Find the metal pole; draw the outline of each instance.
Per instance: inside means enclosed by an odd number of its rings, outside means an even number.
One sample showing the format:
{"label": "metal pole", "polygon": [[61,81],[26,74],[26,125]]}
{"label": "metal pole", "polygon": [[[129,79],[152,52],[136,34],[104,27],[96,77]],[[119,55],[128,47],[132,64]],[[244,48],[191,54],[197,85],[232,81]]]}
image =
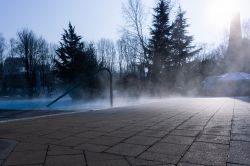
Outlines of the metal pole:
{"label": "metal pole", "polygon": [[110,106],[113,107],[113,83],[112,72],[107,68],[100,68],[102,69],[98,69],[100,70],[96,72],[98,73],[95,74],[97,74],[102,71],[105,70],[108,72],[110,80]]}
{"label": "metal pole", "polygon": [[113,87],[112,78],[112,74],[109,70],[108,74],[109,72],[110,80],[110,104],[112,108],[113,106]]}
{"label": "metal pole", "polygon": [[48,104],[46,107],[49,107],[55,103],[62,98],[75,89],[81,85],[79,84],[76,85],[68,90],[64,93]]}
{"label": "metal pole", "polygon": [[[113,107],[113,82],[112,75],[111,71],[107,68],[102,68],[100,69],[95,73],[92,75],[94,76],[98,74],[100,72],[106,70],[108,72],[110,80],[110,106]],[[76,84],[76,85],[68,90],[57,98],[48,104],[47,107],[49,107],[65,96],[75,89],[81,85],[82,84]]]}
{"label": "metal pole", "polygon": [[111,107],[113,107],[113,87],[112,84],[113,86],[112,79],[112,75],[110,75],[110,99]]}

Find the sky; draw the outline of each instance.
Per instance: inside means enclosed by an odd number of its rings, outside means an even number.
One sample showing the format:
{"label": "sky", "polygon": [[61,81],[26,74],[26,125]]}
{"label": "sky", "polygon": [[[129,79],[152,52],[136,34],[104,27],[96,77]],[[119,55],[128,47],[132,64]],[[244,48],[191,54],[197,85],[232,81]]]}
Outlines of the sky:
{"label": "sky", "polygon": [[[16,33],[24,28],[28,28],[34,31],[38,36],[42,36],[49,42],[54,43],[58,43],[64,28],[67,28],[69,20],[76,27],[76,31],[87,41],[97,41],[102,38],[107,38],[115,40],[119,38],[119,30],[124,26],[124,20],[122,16],[122,4],[126,3],[126,0],[0,0],[0,19],[1,21],[0,32],[7,40],[12,37],[16,37]],[[186,16],[190,25],[189,29],[189,34],[194,36],[195,42],[200,43],[212,43],[220,41],[224,36],[229,24],[229,16],[225,15],[230,7],[235,6],[228,2],[233,0],[176,0],[186,12]],[[241,12],[242,21],[250,19],[250,11],[247,10],[250,5],[250,0],[235,0],[237,2],[241,1],[239,8]],[[151,16],[157,0],[141,0],[144,5],[147,12],[148,23],[148,30],[151,23]]]}

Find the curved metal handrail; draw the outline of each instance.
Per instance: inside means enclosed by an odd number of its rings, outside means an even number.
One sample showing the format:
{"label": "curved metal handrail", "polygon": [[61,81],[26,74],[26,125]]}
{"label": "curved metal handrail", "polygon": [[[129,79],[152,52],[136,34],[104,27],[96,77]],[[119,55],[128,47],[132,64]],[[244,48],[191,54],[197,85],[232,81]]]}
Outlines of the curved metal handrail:
{"label": "curved metal handrail", "polygon": [[[107,71],[109,75],[110,81],[110,106],[113,107],[113,92],[112,77],[112,72],[107,68],[101,68],[96,72],[94,73],[92,77],[93,77],[99,73],[99,72],[103,71]],[[82,85],[80,84],[82,83],[79,83],[77,84],[71,88],[69,89],[61,95],[54,100],[48,104],[47,105],[46,107],[49,107],[55,103],[68,94],[72,91]]]}

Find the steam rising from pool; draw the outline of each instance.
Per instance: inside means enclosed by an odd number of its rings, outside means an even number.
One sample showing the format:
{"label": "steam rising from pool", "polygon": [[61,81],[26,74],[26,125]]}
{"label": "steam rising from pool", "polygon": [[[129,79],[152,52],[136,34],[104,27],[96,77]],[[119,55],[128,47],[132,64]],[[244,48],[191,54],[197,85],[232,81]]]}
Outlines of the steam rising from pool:
{"label": "steam rising from pool", "polygon": [[[55,98],[51,98],[24,100],[20,100],[16,99],[10,100],[0,100],[0,110],[54,110],[75,111],[85,111],[110,108],[110,101],[107,99],[100,99],[93,101],[85,101],[73,102],[70,97],[65,97],[57,102],[49,108],[45,106]],[[135,98],[124,98],[120,97],[114,99],[114,107],[119,107],[135,105],[154,102],[159,101],[164,99],[156,98],[145,97]]]}

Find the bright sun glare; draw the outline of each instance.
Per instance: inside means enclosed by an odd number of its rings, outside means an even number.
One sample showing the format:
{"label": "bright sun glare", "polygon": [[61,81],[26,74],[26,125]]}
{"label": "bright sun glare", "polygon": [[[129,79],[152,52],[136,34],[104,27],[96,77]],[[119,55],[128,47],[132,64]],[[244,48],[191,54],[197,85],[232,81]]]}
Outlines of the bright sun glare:
{"label": "bright sun glare", "polygon": [[209,0],[209,5],[210,3],[209,10],[209,16],[210,22],[216,26],[224,27],[225,28],[228,26],[231,19],[232,15],[240,11],[240,0]]}

